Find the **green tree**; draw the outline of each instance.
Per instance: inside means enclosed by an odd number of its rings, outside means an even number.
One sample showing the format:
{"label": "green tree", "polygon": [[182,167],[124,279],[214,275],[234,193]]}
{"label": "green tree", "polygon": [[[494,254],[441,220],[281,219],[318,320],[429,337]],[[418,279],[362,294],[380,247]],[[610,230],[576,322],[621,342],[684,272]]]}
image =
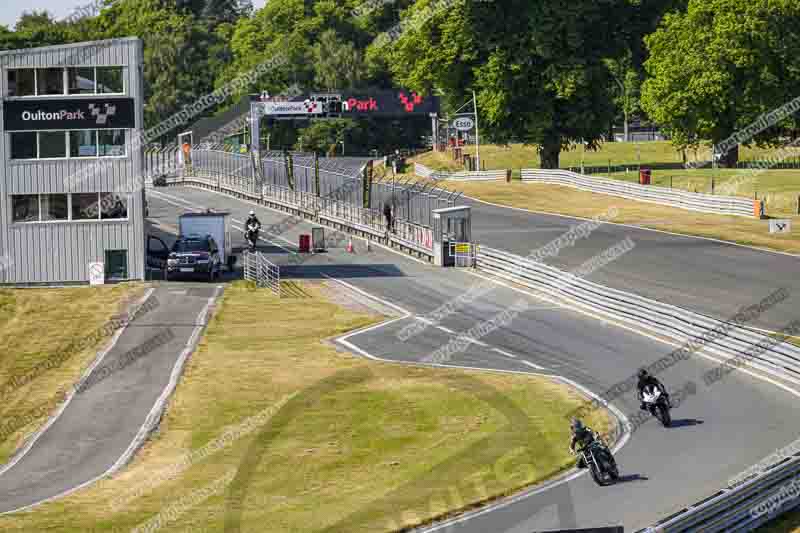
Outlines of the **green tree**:
{"label": "green tree", "polygon": [[[800,88],[800,71],[795,64],[800,50],[800,4],[795,0],[691,0],[686,11],[667,15],[658,30],[645,39],[650,55],[645,65],[649,77],[643,85],[642,106],[651,118],[664,125],[678,148],[693,146],[704,140],[717,144],[759,117],[796,97]],[[757,135],[754,140],[762,144],[775,143],[783,128],[796,126],[796,118],[790,117]],[[736,166],[739,151],[737,145],[721,157],[722,166]]]}
{"label": "green tree", "polygon": [[364,77],[364,63],[361,54],[352,43],[341,40],[333,29],[328,29],[321,34],[317,43],[313,45],[312,54],[315,74],[314,79],[317,88],[331,90],[342,90],[351,88],[360,84]]}
{"label": "green tree", "polygon": [[442,2],[420,0],[403,15],[407,28],[395,43],[376,42],[372,54],[387,53],[391,56],[390,67],[395,78],[411,88],[428,93],[440,89],[451,103],[466,100],[470,89],[476,89],[483,134],[495,140],[514,138],[538,146],[542,168],[558,168],[560,151],[576,141],[586,141],[594,149],[613,117],[614,107],[610,93],[611,81],[604,59],[616,56],[622,47],[617,38],[619,26],[624,20],[628,3],[615,0],[506,0],[491,2],[460,1],[447,10]]}
{"label": "green tree", "polygon": [[638,73],[633,66],[631,55],[627,53],[617,58],[605,60],[613,82],[611,92],[614,96],[614,102],[618,110],[622,113],[624,132],[624,141],[629,142],[629,121],[640,109],[640,101],[641,81]]}
{"label": "green tree", "polygon": [[[179,10],[174,2],[163,0],[120,0],[102,12],[96,23],[99,33],[105,38],[128,36],[140,36],[144,42],[145,116],[146,127],[152,127],[202,96],[213,90],[213,73],[209,72],[208,49],[213,49],[214,39],[191,13]],[[176,131],[166,134],[167,138],[172,139]],[[201,117],[193,117],[192,121]]]}

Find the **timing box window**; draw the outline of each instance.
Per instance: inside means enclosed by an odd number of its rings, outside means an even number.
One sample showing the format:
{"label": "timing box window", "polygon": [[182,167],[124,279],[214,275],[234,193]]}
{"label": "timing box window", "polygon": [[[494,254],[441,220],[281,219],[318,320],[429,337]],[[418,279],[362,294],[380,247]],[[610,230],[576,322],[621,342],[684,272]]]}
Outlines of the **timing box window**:
{"label": "timing box window", "polygon": [[12,195],[12,222],[19,223],[65,221],[103,221],[128,220],[129,195],[110,192],[99,193],[41,194]]}
{"label": "timing box window", "polygon": [[114,157],[126,157],[125,129],[110,129],[106,130],[43,131],[35,132],[12,132],[8,134],[11,140],[11,159],[16,160],[79,158]]}
{"label": "timing box window", "polygon": [[120,66],[105,66],[103,67],[29,68],[7,69],[7,96],[12,97],[67,95],[121,95],[125,93],[124,74],[124,68]]}

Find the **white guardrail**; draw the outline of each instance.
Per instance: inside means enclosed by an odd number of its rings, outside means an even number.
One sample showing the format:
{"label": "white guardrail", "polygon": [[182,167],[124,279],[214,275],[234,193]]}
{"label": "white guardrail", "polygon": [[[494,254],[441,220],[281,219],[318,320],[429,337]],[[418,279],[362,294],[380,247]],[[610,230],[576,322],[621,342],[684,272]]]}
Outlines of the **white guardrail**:
{"label": "white guardrail", "polygon": [[435,171],[419,163],[415,163],[415,176],[439,180],[470,181],[484,181],[507,180],[508,170],[493,170],[485,171],[457,172],[451,173],[440,171]]}
{"label": "white guardrail", "polygon": [[[693,339],[709,339],[702,347],[730,364],[723,372],[733,367],[746,366],[793,383],[800,383],[800,347],[784,342],[764,342],[766,336],[752,330],[630,293],[603,286],[530,259],[479,245],[475,265],[486,272],[568,301],[572,304],[674,339],[684,343]],[[666,518],[645,531],[671,533],[696,531],[711,532],[751,531],[800,502],[800,451],[776,465],[766,466],[752,474],[749,479],[728,486],[706,499]],[[784,496],[790,492],[794,498]]]}
{"label": "white guardrail", "polygon": [[563,170],[521,169],[521,178],[523,182],[534,182],[561,185],[597,193],[628,198],[635,200],[702,212],[759,218],[763,216],[763,202],[742,197],[721,196],[677,190],[649,185],[644,185],[617,180],[585,176],[574,172]]}

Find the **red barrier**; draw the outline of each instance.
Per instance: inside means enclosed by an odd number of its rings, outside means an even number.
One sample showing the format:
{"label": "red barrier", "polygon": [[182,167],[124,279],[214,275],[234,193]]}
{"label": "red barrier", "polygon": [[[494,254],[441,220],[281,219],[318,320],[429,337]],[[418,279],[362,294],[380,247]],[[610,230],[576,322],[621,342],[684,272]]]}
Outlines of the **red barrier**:
{"label": "red barrier", "polygon": [[301,234],[299,240],[299,251],[302,253],[306,252],[306,253],[310,251],[310,235],[306,234]]}

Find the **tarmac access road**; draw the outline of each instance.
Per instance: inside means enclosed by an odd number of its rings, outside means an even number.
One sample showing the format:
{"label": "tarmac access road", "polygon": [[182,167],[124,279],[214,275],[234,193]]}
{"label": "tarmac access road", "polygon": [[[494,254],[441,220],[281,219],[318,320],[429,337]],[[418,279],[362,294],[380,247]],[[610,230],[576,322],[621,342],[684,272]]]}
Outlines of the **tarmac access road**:
{"label": "tarmac access road", "polygon": [[[51,420],[48,426],[0,470],[0,514],[22,509],[60,497],[91,483],[123,466],[143,442],[176,383],[185,360],[190,354],[205,325],[212,303],[221,294],[222,286],[206,283],[188,283],[180,285],[157,285],[149,297],[157,300],[158,305],[136,316],[121,332],[115,342],[89,374],[86,389],[73,395],[61,412]],[[153,349],[140,350],[143,345]]]}

